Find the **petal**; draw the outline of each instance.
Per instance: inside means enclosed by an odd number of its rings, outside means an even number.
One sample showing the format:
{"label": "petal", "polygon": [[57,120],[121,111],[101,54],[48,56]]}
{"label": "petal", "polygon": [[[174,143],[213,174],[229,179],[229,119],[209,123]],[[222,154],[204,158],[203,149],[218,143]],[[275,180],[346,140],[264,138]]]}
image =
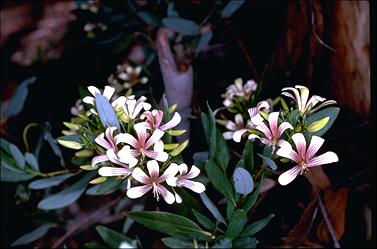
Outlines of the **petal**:
{"label": "petal", "polygon": [[120,97],[113,101],[111,104],[115,110],[124,106],[126,102],[126,100],[127,100],[125,96],[120,96]]}
{"label": "petal", "polygon": [[233,140],[236,142],[240,142],[243,134],[249,130],[246,129],[242,129],[235,131],[233,134]]}
{"label": "petal", "polygon": [[161,194],[164,199],[166,203],[171,204],[175,202],[175,198],[173,194],[170,192],[163,186],[159,184],[157,186],[158,193]]}
{"label": "petal", "polygon": [[257,113],[258,115],[258,108],[257,107],[253,107],[248,109],[248,113],[250,117],[251,118],[255,116]]}
{"label": "petal", "polygon": [[313,135],[311,139],[311,141],[306,153],[306,158],[304,159],[308,160],[310,159],[316,154],[323,144],[325,140],[322,138],[318,136]]}
{"label": "petal", "polygon": [[269,102],[264,100],[264,101],[259,102],[257,105],[258,110],[265,109],[269,110],[271,107],[270,103]]}
{"label": "petal", "polygon": [[248,139],[257,139],[255,138],[262,139],[257,135],[253,134],[249,134],[251,135],[248,135]]}
{"label": "petal", "polygon": [[108,149],[112,148],[110,144],[104,139],[104,133],[99,134],[95,139],[95,142],[101,146],[102,147],[106,149]]}
{"label": "petal", "polygon": [[87,88],[92,95],[95,96],[97,95],[95,94],[101,94],[100,90],[96,87],[94,86],[88,86]]}
{"label": "petal", "polygon": [[176,175],[178,172],[179,168],[177,164],[173,163],[164,171],[164,173],[159,177],[158,181],[159,183],[163,182],[168,178],[176,176]]}
{"label": "petal", "polygon": [[290,129],[294,130],[293,129],[293,127],[290,123],[286,122],[282,122],[284,123],[281,123],[278,129],[278,134],[277,134],[279,138],[280,138],[282,134],[283,134],[285,130]]}
{"label": "petal", "polygon": [[180,195],[178,195],[174,190],[175,200],[177,203],[182,203],[182,199]]}
{"label": "petal", "polygon": [[118,128],[114,127],[108,127],[105,132],[105,133],[107,140],[111,146],[111,147],[115,149],[116,147],[115,142],[113,136],[113,132]]}
{"label": "petal", "polygon": [[272,112],[271,114],[270,112],[268,119],[270,130],[272,134],[273,137],[277,138],[278,132],[278,122],[279,112]]}
{"label": "petal", "polygon": [[[298,106],[298,108],[301,112],[303,110],[302,107],[303,109],[301,102],[301,98],[299,92],[296,88],[291,87],[287,87],[282,89],[284,91],[289,90],[293,91],[293,92],[295,96],[296,97],[292,99],[295,99]],[[286,96],[288,96],[287,94]]]}
{"label": "petal", "polygon": [[185,163],[181,163],[183,164],[178,165],[178,170],[179,168],[180,175],[184,175],[188,172],[188,168],[186,164]]}
{"label": "petal", "polygon": [[95,98],[90,96],[87,96],[83,98],[83,102],[88,104],[95,105]]}
{"label": "petal", "polygon": [[262,122],[258,124],[256,128],[258,130],[262,132],[265,136],[267,138],[271,140],[272,139],[272,135],[270,129],[268,128],[264,122]]}
{"label": "petal", "polygon": [[227,98],[223,101],[223,105],[226,107],[228,107],[232,106],[233,102],[229,99]]}
{"label": "petal", "polygon": [[120,79],[126,81],[124,80],[128,80],[128,75],[126,73],[122,72],[120,73],[116,76]]}
{"label": "petal", "polygon": [[327,164],[335,162],[338,162],[339,160],[338,156],[333,152],[327,152],[319,156],[313,158],[308,161],[307,164],[308,167],[321,166],[319,165]]}
{"label": "petal", "polygon": [[264,120],[262,116],[258,113],[257,114],[250,118],[250,120],[253,125],[253,126],[258,125],[264,122],[262,121]]}
{"label": "petal", "polygon": [[228,131],[226,132],[225,132],[222,134],[224,139],[227,140],[231,140],[233,137],[234,132],[232,131]]}
{"label": "petal", "polygon": [[137,134],[139,143],[140,143],[140,145],[144,147],[147,136],[145,124],[142,122],[143,123],[138,123],[134,125],[134,128]]}
{"label": "petal", "polygon": [[150,158],[154,159],[158,161],[163,162],[167,161],[167,160],[169,156],[166,152],[161,151],[145,150],[144,152],[146,156],[148,156]]}
{"label": "petal", "polygon": [[118,157],[114,151],[113,149],[108,149],[106,152],[106,154],[110,161],[114,163],[115,164],[121,165],[127,167],[129,166],[125,164],[121,162],[120,162]]}
{"label": "petal", "polygon": [[135,148],[138,148],[139,146],[139,141],[134,138],[131,134],[125,133],[121,133],[114,137],[114,139],[116,144],[118,144],[122,142],[130,145]]}
{"label": "petal", "polygon": [[137,66],[134,70],[135,74],[139,75],[141,73],[142,69],[140,66]]}
{"label": "petal", "polygon": [[[292,160],[297,163],[301,163],[299,162],[301,161],[299,155],[293,150],[291,146],[283,146],[278,149],[276,153],[277,155],[286,158],[288,158]],[[281,144],[281,141],[278,143]]]}
{"label": "petal", "polygon": [[301,101],[302,105],[303,108],[307,108],[307,103],[309,95],[309,89],[307,87],[299,85],[297,85],[294,87],[300,90]]}
{"label": "petal", "polygon": [[148,82],[148,78],[146,77],[142,77],[140,80],[141,85],[142,84],[146,84]]}
{"label": "petal", "polygon": [[338,103],[334,100],[330,100],[326,101],[322,103],[317,107],[312,110],[311,109],[311,113],[313,113],[322,108],[325,106],[335,104],[336,104]]}
{"label": "petal", "polygon": [[296,166],[291,169],[285,172],[279,176],[278,181],[281,185],[286,185],[293,181],[298,175],[300,173],[301,169],[299,166]]}
{"label": "petal", "polygon": [[108,100],[110,100],[113,95],[115,91],[115,88],[114,88],[110,86],[105,86],[104,93],[103,91],[103,96]]}
{"label": "petal", "polygon": [[144,171],[137,167],[133,170],[132,175],[132,177],[136,180],[141,183],[147,184],[150,183],[150,178],[146,175]]}
{"label": "petal", "polygon": [[169,177],[171,178],[167,178],[166,181],[166,182],[169,186],[176,187],[176,183],[178,179],[177,177]]}
{"label": "petal", "polygon": [[182,186],[187,188],[197,193],[201,193],[205,191],[206,188],[205,187],[202,183],[189,180],[185,179],[178,179],[177,184],[178,186]]}
{"label": "petal", "polygon": [[100,176],[123,176],[123,175],[127,176],[131,174],[131,170],[126,168],[116,167],[101,167],[98,172]]}
{"label": "petal", "polygon": [[153,188],[152,187],[149,183],[148,185],[134,187],[130,188],[127,192],[127,196],[132,199],[134,199],[138,198],[142,196]]}
{"label": "petal", "polygon": [[181,117],[178,112],[176,112],[171,120],[165,124],[160,127],[161,130],[165,130],[170,129],[174,127],[180,123],[181,121]]}
{"label": "petal", "polygon": [[164,144],[162,140],[158,140],[154,145],[154,146],[153,150],[157,152],[163,152],[164,148]]}
{"label": "petal", "polygon": [[302,159],[306,158],[306,140],[303,134],[301,133],[297,133],[293,135],[292,138],[296,146],[296,151],[297,149],[298,154],[301,158]]}
{"label": "petal", "polygon": [[137,153],[133,153],[134,151],[133,149],[132,152],[129,146],[124,146],[118,153],[119,161],[123,162],[124,163],[129,164],[129,167],[135,167],[138,162],[139,161],[135,158],[141,154],[142,153],[135,154]]}
{"label": "petal", "polygon": [[185,174],[184,178],[189,179],[191,179],[197,177],[200,173],[200,169],[194,165],[193,164],[190,171],[186,176]]}
{"label": "petal", "polygon": [[151,160],[147,162],[147,168],[151,179],[154,180],[158,179],[159,175],[159,166],[157,161],[155,160]]}
{"label": "petal", "polygon": [[325,101],[326,99],[317,95],[313,95],[309,100],[307,104],[308,109],[310,106],[311,110],[316,104],[317,106],[317,103]]}
{"label": "petal", "polygon": [[93,168],[96,164],[103,162],[108,161],[109,161],[109,158],[105,155],[101,155],[93,157],[91,164]]}
{"label": "petal", "polygon": [[[164,133],[164,132],[158,129],[157,129],[153,132],[152,136],[150,136],[148,140],[145,144],[144,148],[147,149],[150,147],[163,137]],[[144,126],[145,128],[145,125]]]}
{"label": "petal", "polygon": [[243,123],[243,118],[241,114],[236,114],[235,117],[235,123],[239,126],[243,126],[244,122]]}
{"label": "petal", "polygon": [[238,127],[234,122],[229,120],[229,122],[228,120],[225,126],[228,130],[234,131],[238,129]]}

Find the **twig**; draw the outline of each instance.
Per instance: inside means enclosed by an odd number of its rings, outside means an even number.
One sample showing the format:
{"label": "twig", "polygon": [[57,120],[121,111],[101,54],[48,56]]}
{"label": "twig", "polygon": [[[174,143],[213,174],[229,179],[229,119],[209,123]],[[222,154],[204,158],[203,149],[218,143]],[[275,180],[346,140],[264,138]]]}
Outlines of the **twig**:
{"label": "twig", "polygon": [[234,150],[230,149],[230,150],[233,154],[239,158],[243,158],[242,157],[239,153]]}
{"label": "twig", "polygon": [[336,237],[335,231],[334,230],[328,217],[328,215],[325,207],[320,196],[318,196],[318,201],[323,218],[330,234],[334,244],[334,248],[340,248],[340,245]]}

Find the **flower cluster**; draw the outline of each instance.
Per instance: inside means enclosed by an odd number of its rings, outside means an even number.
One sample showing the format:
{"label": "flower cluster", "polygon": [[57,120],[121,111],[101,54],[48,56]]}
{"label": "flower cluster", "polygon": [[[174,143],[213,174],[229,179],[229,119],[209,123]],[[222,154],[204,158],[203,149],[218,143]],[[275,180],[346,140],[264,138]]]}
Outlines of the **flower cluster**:
{"label": "flower cluster", "polygon": [[[93,86],[89,86],[88,90],[91,95],[84,97],[82,101],[89,107],[89,111],[83,111],[81,107],[74,111],[77,116],[69,126],[75,128],[76,132],[85,143],[86,150],[92,149],[95,155],[91,159],[91,167],[81,167],[88,170],[98,169],[99,177],[90,183],[101,183],[100,179],[105,179],[109,177],[115,177],[120,180],[125,180],[129,183],[127,187],[127,197],[132,198],[137,198],[152,190],[154,196],[158,201],[160,196],[169,204],[182,202],[182,198],[175,192],[174,187],[186,187],[197,193],[202,193],[206,189],[202,183],[190,180],[199,175],[200,171],[194,164],[189,172],[186,164],[177,164],[176,156],[187,146],[187,141],[181,144],[171,143],[173,136],[183,134],[184,130],[172,130],[182,121],[179,113],[174,111],[175,104],[165,111],[152,108],[151,104],[146,102],[147,98],[143,96],[137,98],[133,95],[129,96],[115,96],[115,88],[106,85],[103,91]],[[75,141],[70,143],[60,143],[64,145],[75,145]]]}
{"label": "flower cluster", "polygon": [[108,83],[112,86],[119,92],[123,90],[124,89],[128,89],[136,85],[137,84],[145,84],[148,82],[148,78],[144,76],[140,78],[140,75],[142,71],[142,67],[140,66],[133,67],[127,64],[120,64],[122,65],[117,65],[117,67],[116,72],[110,75],[108,79]]}
{"label": "flower cluster", "polygon": [[[271,149],[271,157],[280,157],[289,159],[297,164],[293,168],[280,175],[278,180],[281,185],[286,185],[295,179],[299,174],[303,174],[308,171],[308,168],[339,161],[337,155],[333,152],[327,152],[316,157],[316,155],[325,140],[314,133],[324,128],[330,120],[328,116],[311,123],[308,122],[308,118],[325,106],[337,103],[333,100],[327,100],[319,96],[315,95],[309,98],[309,90],[306,86],[297,85],[294,87],[287,87],[282,89],[282,95],[293,99],[296,105],[295,108],[289,109],[283,98],[279,97],[274,102],[281,101],[284,110],[273,111],[273,105],[271,101],[261,101],[254,106],[247,109],[247,114],[242,113],[242,108],[235,116],[235,122],[228,120],[219,121],[230,131],[223,132],[223,137],[228,140],[232,139],[236,142],[240,142],[247,133],[248,139],[257,139],[266,147]],[[251,80],[242,88],[242,80],[237,79],[234,84],[228,87],[225,95],[226,98],[223,104],[229,111],[234,113],[234,103],[240,104],[251,103],[250,99],[256,99],[257,96],[249,95],[257,88],[257,84]],[[236,97],[243,97],[242,102]],[[307,141],[311,141],[307,147]],[[245,115],[247,120],[244,122]]]}

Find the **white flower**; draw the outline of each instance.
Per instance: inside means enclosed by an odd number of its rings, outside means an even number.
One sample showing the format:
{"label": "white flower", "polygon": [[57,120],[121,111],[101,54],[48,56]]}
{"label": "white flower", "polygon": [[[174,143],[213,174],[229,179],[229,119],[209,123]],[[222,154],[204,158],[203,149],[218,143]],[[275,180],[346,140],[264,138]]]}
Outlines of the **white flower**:
{"label": "white flower", "polygon": [[122,85],[123,88],[126,89],[130,88],[139,83],[141,84],[145,84],[149,81],[147,77],[140,77],[142,70],[141,66],[133,67],[126,64],[123,65],[118,65],[117,67],[117,71],[113,74],[109,76],[108,81],[113,86],[118,88],[119,85]]}
{"label": "white flower", "polygon": [[257,86],[257,83],[253,80],[248,80],[244,86],[241,78],[237,78],[234,82],[234,83],[227,87],[225,94],[221,95],[226,99],[223,102],[224,106],[229,107],[231,107],[234,103],[234,101],[235,97],[248,98],[251,96],[252,92],[256,90]]}
{"label": "white flower", "polygon": [[129,123],[136,119],[140,116],[142,110],[148,111],[151,107],[150,103],[144,102],[148,99],[146,97],[142,96],[137,100],[133,99],[136,97],[133,95],[126,97],[126,99],[125,103],[122,107],[123,112],[120,117],[123,122]]}

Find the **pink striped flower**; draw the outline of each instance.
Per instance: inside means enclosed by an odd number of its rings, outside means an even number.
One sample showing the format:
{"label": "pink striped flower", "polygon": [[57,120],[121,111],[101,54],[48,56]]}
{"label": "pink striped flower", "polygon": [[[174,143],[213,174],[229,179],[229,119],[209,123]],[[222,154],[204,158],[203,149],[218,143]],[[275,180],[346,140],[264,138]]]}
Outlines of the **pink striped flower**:
{"label": "pink striped flower", "polygon": [[[186,164],[182,164],[178,165],[174,163],[170,164],[173,165],[178,168],[179,174],[178,176],[173,176],[169,178],[166,179],[166,181],[169,186],[176,187],[185,187],[197,193],[201,193],[205,191],[205,187],[202,183],[193,181],[188,179],[192,179],[196,177],[200,174],[200,170],[194,164],[191,168],[190,172],[188,172],[188,168]],[[175,195],[177,203],[181,203],[182,199],[176,192]]]}
{"label": "pink striped flower", "polygon": [[[295,88],[291,87],[287,87],[282,89],[282,95],[286,96],[292,99],[296,102],[298,109],[302,115],[306,112],[309,114],[313,113],[317,111],[321,108],[328,105],[334,104],[338,103],[336,101],[332,100],[325,101],[326,99],[317,95],[313,95],[309,100],[309,90],[306,86],[296,85]],[[321,102],[322,102],[320,105],[315,108],[313,107],[316,105]],[[285,91],[292,91],[294,95],[294,96],[290,93]]]}
{"label": "pink striped flower", "polygon": [[171,120],[164,124],[162,124],[163,119],[164,115],[163,111],[159,110],[153,110],[151,111],[147,111],[141,116],[143,117],[144,115],[147,119],[146,126],[146,128],[150,130],[154,130],[158,129],[163,131],[174,128],[176,126],[181,122],[181,117],[178,112],[176,112]]}
{"label": "pink striped flower", "polygon": [[319,156],[315,156],[315,155],[323,144],[325,140],[315,135],[312,136],[311,141],[307,148],[305,137],[302,133],[297,133],[292,136],[292,138],[296,148],[296,151],[293,150],[291,145],[287,142],[283,141],[280,148],[276,154],[282,157],[288,158],[298,164],[292,168],[279,176],[278,180],[281,185],[286,185],[293,181],[298,175],[306,172],[308,168],[318,166],[335,162],[338,162],[338,156],[333,152],[327,152]]}
{"label": "pink striped flower", "polygon": [[246,99],[250,97],[251,93],[255,91],[257,87],[257,83],[253,80],[248,80],[245,85],[243,85],[243,81],[241,78],[237,78],[234,82],[234,84],[229,85],[226,90],[225,94],[221,95],[226,99],[222,102],[225,107],[232,107],[234,103],[235,98],[237,97]]}
{"label": "pink striped flower", "polygon": [[282,122],[279,126],[278,124],[279,112],[273,112],[269,114],[268,119],[269,127],[263,122],[259,123],[255,128],[263,133],[265,137],[260,137],[257,135],[253,134],[249,135],[249,139],[252,138],[256,138],[260,139],[263,144],[274,147],[280,143],[281,139],[280,139],[285,130],[289,129],[293,129],[292,125],[291,124],[287,122]]}
{"label": "pink striped flower", "polygon": [[[156,129],[150,136],[147,132],[146,126],[144,122],[140,123],[133,125],[137,135],[137,138],[136,138],[130,134],[126,133],[122,133],[116,136],[116,142],[118,143],[122,142],[131,145],[133,148],[126,150],[122,153],[119,154],[120,158],[124,160],[132,160],[132,159],[140,156],[147,157],[154,159],[161,162],[165,162],[168,158],[168,154],[164,150],[164,145],[161,139],[165,133],[163,131]],[[152,150],[151,148],[154,144],[154,148]]]}
{"label": "pink striped flower", "polygon": [[135,95],[130,95],[132,96],[128,96],[126,100],[125,105],[122,106],[123,110],[123,115],[122,113],[121,118],[124,122],[129,123],[138,118],[144,108],[147,112],[151,107],[150,103],[144,102],[148,99],[142,95],[139,99],[135,100]]}
{"label": "pink striped flower", "polygon": [[149,176],[146,175],[143,170],[139,168],[135,168],[132,173],[132,177],[136,180],[145,185],[130,188],[127,192],[127,196],[132,199],[138,198],[142,196],[151,190],[152,190],[154,196],[159,202],[159,195],[161,195],[168,204],[172,204],[175,200],[175,198],[173,194],[165,188],[162,184],[164,182],[169,178],[176,175],[178,171],[178,166],[175,164],[171,164],[160,177],[159,172],[159,166],[157,161],[152,160],[147,162],[147,167]]}

